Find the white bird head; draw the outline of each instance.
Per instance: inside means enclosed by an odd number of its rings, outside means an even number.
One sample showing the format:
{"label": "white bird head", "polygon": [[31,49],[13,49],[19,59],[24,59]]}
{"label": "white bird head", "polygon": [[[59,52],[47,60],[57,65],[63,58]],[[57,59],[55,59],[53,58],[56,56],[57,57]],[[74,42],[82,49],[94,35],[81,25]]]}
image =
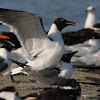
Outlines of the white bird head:
{"label": "white bird head", "polygon": [[89,6],[86,11],[87,12],[91,12],[95,10],[96,9],[92,6]]}

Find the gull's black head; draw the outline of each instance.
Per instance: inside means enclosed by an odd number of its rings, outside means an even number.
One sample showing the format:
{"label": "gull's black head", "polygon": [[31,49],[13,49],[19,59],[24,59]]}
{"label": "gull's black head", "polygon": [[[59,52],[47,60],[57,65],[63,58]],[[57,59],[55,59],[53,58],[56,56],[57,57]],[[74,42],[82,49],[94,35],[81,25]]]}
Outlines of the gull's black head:
{"label": "gull's black head", "polygon": [[70,63],[71,59],[74,54],[78,52],[79,51],[75,51],[75,52],[68,53],[63,55],[62,59],[61,60],[65,62]]}
{"label": "gull's black head", "polygon": [[71,21],[69,21],[63,18],[58,18],[52,23],[55,23],[59,31],[62,31],[62,29],[69,25],[75,26],[75,23]]}

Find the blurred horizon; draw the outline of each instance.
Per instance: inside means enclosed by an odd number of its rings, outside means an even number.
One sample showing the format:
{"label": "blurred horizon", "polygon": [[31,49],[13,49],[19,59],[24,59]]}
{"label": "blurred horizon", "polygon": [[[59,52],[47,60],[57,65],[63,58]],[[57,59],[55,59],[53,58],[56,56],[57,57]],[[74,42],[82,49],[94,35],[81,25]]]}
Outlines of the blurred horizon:
{"label": "blurred horizon", "polygon": [[[43,24],[46,31],[48,31],[49,30],[51,25],[55,18],[56,19],[58,17],[62,17],[68,20],[74,21],[76,24],[76,26],[74,27],[69,27],[64,30],[65,31],[73,31],[78,30],[84,28],[84,25],[87,14],[85,11],[86,10],[89,5],[90,7],[90,5],[95,7],[96,9],[96,16],[99,17],[100,17],[99,11],[100,9],[100,5],[99,0],[76,0],[78,1],[74,0],[62,0],[64,1],[60,0],[40,0],[42,1],[38,0],[13,0],[7,1],[9,0],[2,0],[4,1],[0,1],[0,8],[4,8],[18,10],[27,12],[39,15],[43,20]],[[5,30],[9,31],[9,29],[8,28],[4,26],[0,26],[0,31],[4,30],[5,32]]]}

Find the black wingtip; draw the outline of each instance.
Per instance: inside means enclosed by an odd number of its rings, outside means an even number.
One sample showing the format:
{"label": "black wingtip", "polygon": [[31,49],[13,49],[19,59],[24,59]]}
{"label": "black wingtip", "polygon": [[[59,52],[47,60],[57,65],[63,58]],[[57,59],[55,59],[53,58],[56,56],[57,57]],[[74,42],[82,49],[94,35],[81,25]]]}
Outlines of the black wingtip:
{"label": "black wingtip", "polygon": [[9,60],[18,65],[22,67],[22,68],[26,68],[24,67],[28,65],[25,64],[12,59],[9,59]]}

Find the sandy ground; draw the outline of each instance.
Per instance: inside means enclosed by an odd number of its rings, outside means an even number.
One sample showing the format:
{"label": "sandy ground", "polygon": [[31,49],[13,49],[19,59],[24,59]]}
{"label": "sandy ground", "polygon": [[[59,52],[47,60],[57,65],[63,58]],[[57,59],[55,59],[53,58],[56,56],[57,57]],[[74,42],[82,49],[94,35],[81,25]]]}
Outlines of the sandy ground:
{"label": "sandy ground", "polygon": [[100,75],[99,74],[95,74],[91,73],[92,72],[87,70],[87,72],[83,72],[86,71],[82,69],[78,70],[80,69],[76,69],[73,74],[73,78],[77,80],[78,81],[86,83],[93,83],[91,85],[89,84],[82,84],[80,83],[82,91],[82,93],[81,100],[100,100],[100,85],[94,85],[96,84],[94,83],[99,83],[100,84]]}
{"label": "sandy ground", "polygon": [[[43,90],[44,87],[48,87],[47,85],[37,82],[34,81],[31,76],[20,75],[18,76],[14,76],[14,78],[16,81],[16,83],[12,83],[10,77],[8,76],[0,76],[0,88],[2,88],[8,86],[12,86],[12,85],[16,87],[21,97],[25,96],[29,94],[36,93]],[[97,85],[84,84],[80,83],[82,89],[82,93],[81,100],[100,100],[100,85],[96,86]],[[93,74],[94,71],[92,71],[92,73],[87,72],[83,72],[87,70],[79,69],[74,69],[73,77],[71,77],[77,80],[77,81],[89,83],[93,82],[92,83],[92,84],[96,82],[99,82],[100,84],[100,75],[98,74]]]}

